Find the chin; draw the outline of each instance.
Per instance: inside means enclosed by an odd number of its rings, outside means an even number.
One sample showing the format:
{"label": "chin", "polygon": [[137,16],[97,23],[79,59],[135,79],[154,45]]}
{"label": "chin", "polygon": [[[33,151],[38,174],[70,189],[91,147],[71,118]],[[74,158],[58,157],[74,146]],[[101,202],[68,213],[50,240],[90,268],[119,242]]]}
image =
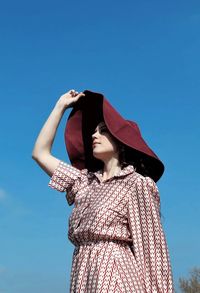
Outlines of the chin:
{"label": "chin", "polygon": [[93,157],[100,160],[101,158],[101,156],[95,153],[93,153]]}
{"label": "chin", "polygon": [[97,159],[102,161],[104,157],[102,153],[101,152],[97,153],[99,152],[94,152],[93,150],[93,156]]}
{"label": "chin", "polygon": [[114,154],[112,153],[108,154],[110,153],[95,152],[93,150],[93,156],[97,159],[103,162],[108,160],[114,156]]}

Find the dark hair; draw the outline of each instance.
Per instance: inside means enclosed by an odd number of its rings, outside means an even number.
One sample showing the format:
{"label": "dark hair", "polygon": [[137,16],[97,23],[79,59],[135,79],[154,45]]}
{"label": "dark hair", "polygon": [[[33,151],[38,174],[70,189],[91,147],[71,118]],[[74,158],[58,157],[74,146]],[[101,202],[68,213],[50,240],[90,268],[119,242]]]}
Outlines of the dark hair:
{"label": "dark hair", "polygon": [[[147,168],[146,169],[145,159],[141,156],[140,152],[136,151],[134,152],[132,148],[130,149],[129,147],[118,141],[117,144],[118,144],[119,158],[120,163],[122,167],[123,168],[128,165],[133,165],[134,168],[136,172],[137,172],[144,176],[149,176],[149,172]],[[131,151],[131,156],[129,155],[130,153]]]}
{"label": "dark hair", "polygon": [[126,160],[125,147],[122,143],[118,142],[117,145],[118,145],[119,159],[120,164],[122,168],[123,168],[128,165],[128,162]]}
{"label": "dark hair", "polygon": [[[121,164],[122,170],[125,166],[129,165],[133,165],[135,171],[146,177],[148,176],[150,177],[148,169],[145,166],[144,162],[144,158],[140,158],[142,157],[136,152],[135,153],[134,159],[133,160],[133,156],[131,160],[128,159],[128,150],[127,146],[122,143],[118,141],[117,141],[119,156],[120,166]],[[161,203],[159,212],[160,218],[163,218],[163,214],[161,212]]]}
{"label": "dark hair", "polygon": [[[153,165],[149,163],[149,157],[145,154],[144,154],[139,151],[132,149],[134,148],[129,147],[120,141],[109,131],[109,132],[113,139],[116,143],[119,155],[119,160],[122,170],[125,166],[129,165],[133,165],[135,171],[146,177],[149,176],[150,178],[152,173],[153,174],[151,165]],[[103,121],[105,123],[104,119],[103,119],[99,121]]]}

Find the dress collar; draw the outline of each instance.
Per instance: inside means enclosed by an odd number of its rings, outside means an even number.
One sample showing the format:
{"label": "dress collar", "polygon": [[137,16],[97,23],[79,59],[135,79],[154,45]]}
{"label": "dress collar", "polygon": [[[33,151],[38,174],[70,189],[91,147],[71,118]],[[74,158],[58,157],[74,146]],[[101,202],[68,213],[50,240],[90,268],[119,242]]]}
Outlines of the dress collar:
{"label": "dress collar", "polygon": [[[119,178],[117,177],[122,177],[130,174],[135,172],[135,170],[133,166],[131,165],[129,165],[125,167],[121,170],[120,171],[117,175],[115,175],[112,177],[106,180],[104,181],[106,181],[112,178],[116,177]],[[101,179],[103,175],[102,172],[102,170],[99,170],[95,172],[88,172],[92,175],[94,175],[99,179]]]}

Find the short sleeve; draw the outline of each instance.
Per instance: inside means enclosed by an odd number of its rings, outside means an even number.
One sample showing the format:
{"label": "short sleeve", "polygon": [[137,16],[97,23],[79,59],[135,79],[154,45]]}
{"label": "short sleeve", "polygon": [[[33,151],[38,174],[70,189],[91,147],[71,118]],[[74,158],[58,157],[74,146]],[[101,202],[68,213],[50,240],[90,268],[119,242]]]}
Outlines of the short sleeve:
{"label": "short sleeve", "polygon": [[133,243],[133,249],[135,258],[142,275],[146,291],[144,292],[153,293],[174,293],[171,267],[166,239],[164,233],[160,219],[160,198],[157,186],[153,180],[149,177],[144,177],[142,176],[137,178],[132,194],[129,198],[128,209],[128,215],[129,225]]}
{"label": "short sleeve", "polygon": [[66,197],[69,204],[70,205],[74,204],[74,199],[75,195],[81,187],[81,183],[87,181],[87,169],[80,170],[76,168],[71,165],[66,163],[61,160],[58,164],[52,175],[48,184],[48,186],[60,192],[65,192],[67,193]]}

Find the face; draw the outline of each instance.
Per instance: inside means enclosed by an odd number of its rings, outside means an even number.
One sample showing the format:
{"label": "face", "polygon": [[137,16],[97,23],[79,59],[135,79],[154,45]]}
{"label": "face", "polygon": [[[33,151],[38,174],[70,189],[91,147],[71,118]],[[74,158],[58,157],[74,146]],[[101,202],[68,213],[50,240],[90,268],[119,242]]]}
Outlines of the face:
{"label": "face", "polygon": [[116,141],[111,134],[108,129],[104,122],[100,122],[97,126],[93,135],[92,136],[93,146],[92,144],[93,151],[93,155],[94,157],[103,161],[110,159],[112,156],[116,156],[118,151]]}

